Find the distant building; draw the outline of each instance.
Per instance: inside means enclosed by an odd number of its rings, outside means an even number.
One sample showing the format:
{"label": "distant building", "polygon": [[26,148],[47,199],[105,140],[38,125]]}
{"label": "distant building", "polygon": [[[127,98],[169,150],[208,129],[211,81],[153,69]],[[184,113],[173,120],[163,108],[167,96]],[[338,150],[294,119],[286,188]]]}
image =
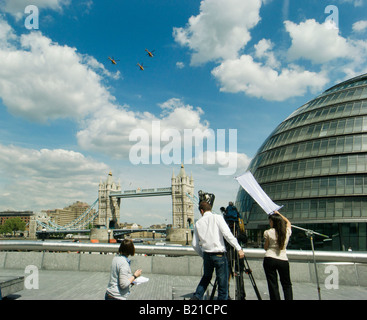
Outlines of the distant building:
{"label": "distant building", "polygon": [[148,228],[153,229],[166,229],[167,227],[167,225],[165,224],[156,224],[152,225]]}
{"label": "distant building", "polygon": [[129,223],[125,222],[125,223],[120,224],[120,228],[123,229],[142,229],[142,226],[135,223]]}
{"label": "distant building", "polygon": [[33,211],[3,211],[5,212],[0,212],[0,225],[2,225],[6,222],[5,221],[11,218],[15,218],[17,217],[21,219],[22,221],[26,223],[26,231],[30,230],[29,229],[29,223],[31,219],[34,215]]}
{"label": "distant building", "polygon": [[[64,226],[68,224],[69,224],[80,216],[89,209],[90,205],[86,203],[78,201],[71,205],[62,209],[58,209],[50,210],[45,211],[50,218],[53,223],[55,223],[60,226]],[[90,213],[91,214],[95,213],[95,209],[92,209]]]}
{"label": "distant building", "polygon": [[[334,86],[296,110],[275,129],[259,149],[248,168],[265,191],[275,203],[284,206],[280,211],[289,218],[292,224],[330,236],[328,240],[316,236],[315,240],[317,249],[336,250],[345,250],[350,247],[354,250],[367,251],[367,73]],[[237,195],[236,206],[246,221],[250,238],[260,245],[262,239],[263,231],[269,227],[267,216],[244,190],[240,188]],[[310,248],[310,242],[302,231],[294,229],[289,248]]]}

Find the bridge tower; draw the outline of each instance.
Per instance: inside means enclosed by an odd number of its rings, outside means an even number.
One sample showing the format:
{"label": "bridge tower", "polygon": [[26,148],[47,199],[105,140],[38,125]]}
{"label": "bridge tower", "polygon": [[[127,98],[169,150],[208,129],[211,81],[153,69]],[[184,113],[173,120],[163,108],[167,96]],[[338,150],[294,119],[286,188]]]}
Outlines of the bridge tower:
{"label": "bridge tower", "polygon": [[188,193],[192,198],[194,195],[194,180],[192,176],[188,177],[182,164],[179,174],[176,176],[172,173],[171,183],[172,189],[172,228],[189,229],[188,219],[191,219],[191,222],[194,223],[194,206],[191,200],[187,195]]}
{"label": "bridge tower", "polygon": [[120,183],[117,184],[113,181],[112,172],[110,172],[105,182],[100,181],[98,195],[99,208],[99,212],[94,224],[98,227],[114,228],[117,227],[120,221],[120,199],[115,197],[110,197],[110,191],[121,191]]}

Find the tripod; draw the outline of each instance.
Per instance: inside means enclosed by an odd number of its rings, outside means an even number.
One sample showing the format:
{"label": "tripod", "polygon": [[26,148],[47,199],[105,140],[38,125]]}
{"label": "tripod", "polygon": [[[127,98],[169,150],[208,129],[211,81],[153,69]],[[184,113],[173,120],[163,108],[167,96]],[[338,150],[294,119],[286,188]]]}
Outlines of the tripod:
{"label": "tripod", "polygon": [[[228,245],[230,252],[229,258],[232,259],[231,267],[232,266],[234,267],[234,271],[231,273],[234,274],[236,287],[235,294],[235,300],[242,300],[245,296],[245,291],[243,283],[243,270],[249,277],[251,283],[253,287],[258,300],[262,300],[261,296],[258,289],[254,278],[252,272],[245,255],[243,260],[244,264],[244,269],[241,268],[240,259],[236,250],[232,246]],[[217,286],[217,278],[214,283],[212,291],[210,296],[210,300],[213,300]],[[238,231],[236,227],[236,223],[234,222],[232,231],[234,236],[237,238],[238,234]],[[237,266],[237,273],[235,267]]]}
{"label": "tripod", "polygon": [[314,264],[315,272],[317,286],[318,296],[320,301],[321,299],[321,292],[320,288],[318,275],[316,262],[315,255],[313,237],[314,239],[314,235],[318,235],[326,238],[330,238],[328,236],[318,233],[312,230],[306,229],[296,226],[292,225],[293,228],[299,229],[305,232],[306,236],[310,239],[312,252],[313,254],[313,260]]}

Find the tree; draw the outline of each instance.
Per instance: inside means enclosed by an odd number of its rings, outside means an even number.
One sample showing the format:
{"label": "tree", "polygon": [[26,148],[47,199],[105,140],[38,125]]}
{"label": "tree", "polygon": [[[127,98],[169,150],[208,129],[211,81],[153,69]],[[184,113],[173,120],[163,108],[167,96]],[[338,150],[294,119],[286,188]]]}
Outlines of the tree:
{"label": "tree", "polygon": [[19,218],[20,217],[14,217],[16,218],[11,218],[7,219],[3,225],[2,231],[5,233],[13,232],[14,236],[16,231],[24,231],[25,229],[26,223]]}

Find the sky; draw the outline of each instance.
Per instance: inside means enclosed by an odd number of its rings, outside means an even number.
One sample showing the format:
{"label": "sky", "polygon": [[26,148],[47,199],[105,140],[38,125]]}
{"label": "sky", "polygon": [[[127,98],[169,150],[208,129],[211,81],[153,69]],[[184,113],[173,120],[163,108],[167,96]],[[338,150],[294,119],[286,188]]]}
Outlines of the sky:
{"label": "sky", "polygon": [[[35,212],[65,207],[77,201],[92,203],[98,198],[98,182],[105,181],[110,170],[123,189],[170,187],[172,174],[178,175],[182,162],[187,174],[194,177],[196,195],[199,190],[215,194],[214,212],[235,199],[239,186],[234,178],[244,173],[259,147],[275,128],[295,110],[336,83],[367,72],[367,0],[184,0],[108,0],[0,0],[0,210],[31,210]],[[161,223],[172,223],[171,198],[163,197],[122,200],[120,222],[135,222],[143,226]],[[200,138],[193,140],[189,133],[198,133]],[[145,49],[154,53],[150,58]],[[115,65],[108,57],[117,60]]]}

